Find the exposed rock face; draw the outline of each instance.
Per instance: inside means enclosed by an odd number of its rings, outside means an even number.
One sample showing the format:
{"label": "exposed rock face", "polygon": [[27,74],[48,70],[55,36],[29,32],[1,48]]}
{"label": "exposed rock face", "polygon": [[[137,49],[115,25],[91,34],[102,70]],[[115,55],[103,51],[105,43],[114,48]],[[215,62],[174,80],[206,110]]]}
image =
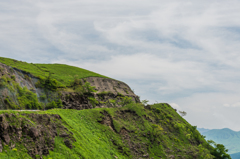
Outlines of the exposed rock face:
{"label": "exposed rock face", "polygon": [[105,125],[106,125],[112,130],[115,132],[117,131],[114,129],[113,121],[110,115],[105,111],[101,113],[104,115],[101,121],[98,122]]}
{"label": "exposed rock face", "polygon": [[[35,82],[39,81],[37,80],[39,79],[35,77],[29,73],[22,71],[16,68],[13,68],[4,64],[0,63],[0,80],[3,76],[13,79],[17,84],[18,82],[19,86],[28,88],[28,89],[37,94],[38,97],[39,95],[42,91],[41,89],[37,89],[35,86]],[[5,86],[3,88],[1,85],[0,90],[0,109],[5,110],[3,109],[7,109],[7,105],[5,101],[4,101],[7,97],[9,98],[17,105],[19,104],[18,101],[15,90],[14,91]],[[11,82],[8,81],[8,84],[12,86]]]}
{"label": "exposed rock face", "polygon": [[[62,96],[61,99],[63,103],[65,109],[75,109],[79,110],[86,109],[91,109],[95,107],[121,107],[122,105],[118,103],[122,100],[118,97],[124,96],[131,97],[134,102],[140,102],[139,97],[136,95],[134,93],[128,85],[118,80],[96,77],[87,77],[89,78],[82,79],[82,83],[88,82],[96,88],[97,92],[91,95],[99,102],[93,105],[89,100],[87,95],[79,95],[78,93],[66,92],[61,92]],[[33,92],[37,94],[38,100],[46,105],[49,101],[58,100],[59,98],[58,93],[54,92],[44,89],[35,87],[35,84],[39,79],[28,73],[23,71],[16,68],[12,68],[4,64],[0,63],[0,80],[2,76],[12,79],[22,87],[26,87]],[[17,96],[17,90],[12,90],[7,87],[0,87],[0,109],[8,109],[8,103],[4,100],[8,98],[16,105],[20,105]],[[45,96],[49,98],[42,99],[41,96]],[[114,103],[109,102],[109,100],[115,100]],[[9,86],[12,86],[11,82],[9,82]]]}
{"label": "exposed rock face", "polygon": [[96,87],[97,93],[106,92],[112,92],[114,94],[120,93],[125,96],[129,96],[136,97],[136,96],[129,86],[126,83],[112,79],[103,78],[97,77],[90,77],[86,78],[86,81],[90,83],[91,85]]}
{"label": "exposed rock face", "polygon": [[[120,104],[122,100],[121,98],[122,96],[117,95],[119,94],[114,94],[110,92],[106,94],[99,94],[95,93],[91,95],[96,99],[97,103],[94,105],[91,103],[87,95],[83,95],[76,93],[63,92],[62,95],[61,99],[64,107],[64,109],[75,109],[79,110],[86,109],[91,109],[95,107],[97,108],[110,107],[120,107],[124,106]],[[131,97],[133,101],[138,102],[140,102],[138,97],[135,95],[130,96],[130,95],[126,97]],[[114,100],[114,103],[112,103],[108,100]]]}
{"label": "exposed rock face", "polygon": [[[0,152],[2,151],[3,147],[2,143],[6,145],[11,145],[10,148],[14,148],[16,143],[19,143],[25,146],[28,151],[28,153],[31,157],[35,158],[36,155],[40,155],[40,156],[49,154],[49,150],[54,150],[54,140],[56,136],[65,138],[65,143],[67,147],[72,148],[72,143],[74,140],[71,133],[62,125],[61,118],[59,115],[35,114],[21,114],[20,116],[13,114],[0,114]],[[66,135],[60,135],[64,133]]]}
{"label": "exposed rock face", "polygon": [[0,152],[2,152],[3,146],[2,147],[2,142],[0,140]]}
{"label": "exposed rock face", "polygon": [[[130,153],[135,157],[133,158],[149,158],[149,154],[147,152],[147,147],[150,145],[143,145],[142,146],[140,137],[135,134],[135,133],[130,131],[123,127],[119,132],[116,131],[114,127],[112,117],[105,111],[102,112],[103,116],[102,119],[98,122],[107,126],[116,133],[120,133],[119,134],[121,137],[124,144],[128,145],[130,149]],[[118,118],[129,118],[129,116],[137,116],[137,115],[131,112],[126,112],[122,111],[124,112],[118,112]],[[119,149],[120,153],[122,150],[122,149],[120,146]],[[113,140],[113,144],[115,144],[114,142]],[[133,142],[134,141],[136,142]]]}
{"label": "exposed rock face", "polygon": [[[11,79],[11,76],[15,76],[15,81],[20,84],[21,88],[22,87],[26,86],[28,89],[34,89],[36,91],[35,89],[34,82],[36,82],[38,79],[29,73],[23,71],[16,68],[13,68],[4,64],[0,63],[0,70],[1,68],[0,74],[0,78],[5,75],[6,76],[10,77]],[[26,79],[26,78],[25,74],[26,75],[32,79]]]}
{"label": "exposed rock face", "polygon": [[[75,109],[79,110],[86,109],[91,109],[95,107],[122,107],[122,105],[117,103],[121,103],[121,98],[122,96],[131,97],[134,102],[139,103],[140,101],[139,97],[136,95],[134,93],[128,85],[122,82],[113,79],[109,79],[97,77],[89,77],[83,80],[82,78],[82,83],[87,82],[88,82],[93,86],[96,88],[97,92],[93,93],[92,96],[99,102],[94,105],[90,102],[87,95],[81,95],[77,93],[67,92],[62,92],[62,97],[61,99],[63,103],[64,107],[64,109]],[[108,102],[110,101],[108,100],[113,100],[116,102],[114,103]]]}
{"label": "exposed rock face", "polygon": [[93,107],[90,103],[87,96],[82,95],[75,93],[69,93],[65,92],[66,93],[63,93],[62,99],[61,99],[65,110],[66,109],[75,109],[79,110],[86,109],[92,109]]}

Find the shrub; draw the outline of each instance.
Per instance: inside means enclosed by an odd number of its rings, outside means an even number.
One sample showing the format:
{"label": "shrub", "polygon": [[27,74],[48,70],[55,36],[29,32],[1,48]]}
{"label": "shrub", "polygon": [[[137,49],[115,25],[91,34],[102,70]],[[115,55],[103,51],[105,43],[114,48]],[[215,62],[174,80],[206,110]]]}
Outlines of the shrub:
{"label": "shrub", "polygon": [[117,103],[123,106],[125,106],[125,105],[133,103],[133,101],[131,97],[125,96],[126,97],[121,97],[121,102]]}
{"label": "shrub", "polygon": [[115,107],[116,105],[116,100],[112,99],[109,99],[109,102],[113,104]]}
{"label": "shrub", "polygon": [[63,106],[61,99],[59,99],[56,101],[57,107],[58,108],[62,108]]}
{"label": "shrub", "polygon": [[231,159],[230,155],[228,153],[227,155],[228,149],[226,149],[224,145],[220,144],[216,144],[214,141],[210,140],[207,141],[209,145],[213,145],[214,146],[210,149],[210,153],[217,159]]}
{"label": "shrub", "polygon": [[97,94],[101,96],[107,95],[111,93],[110,91],[104,91]]}
{"label": "shrub", "polygon": [[84,93],[84,89],[82,85],[78,85],[74,87],[75,92],[80,93],[78,94],[83,94]]}
{"label": "shrub", "polygon": [[27,89],[27,87],[23,87],[22,89],[19,85],[17,87],[18,93],[17,95],[20,107],[24,109],[24,108],[31,109],[42,109],[42,105],[38,102],[38,99],[36,94]]}
{"label": "shrub", "polygon": [[90,102],[93,106],[94,107],[96,107],[97,103],[98,104],[100,103],[93,97],[88,97],[88,98]]}
{"label": "shrub", "polygon": [[40,99],[41,100],[45,100],[47,98],[45,94],[41,94]]}
{"label": "shrub", "polygon": [[2,76],[1,80],[4,82],[8,82],[7,78],[4,74],[4,76]]}
{"label": "shrub", "polygon": [[124,91],[128,94],[129,94],[128,90],[126,89],[128,88],[124,88]]}
{"label": "shrub", "polygon": [[145,106],[148,104],[149,100],[145,100],[147,99],[141,101],[141,103]]}
{"label": "shrub", "polygon": [[174,127],[176,129],[179,131],[185,129],[185,125],[182,123],[175,122]]}
{"label": "shrub", "polygon": [[17,78],[13,75],[12,74],[11,79],[15,80]]}
{"label": "shrub", "polygon": [[51,109],[58,108],[62,108],[63,107],[62,102],[59,98],[57,101],[53,101],[47,104],[45,108],[46,109]]}
{"label": "shrub", "polygon": [[117,91],[117,96],[124,97],[124,95],[118,92]]}
{"label": "shrub", "polygon": [[173,119],[173,116],[169,114],[167,114],[166,117],[171,120]]}
{"label": "shrub", "polygon": [[19,107],[13,102],[9,96],[7,96],[4,100],[4,102],[7,106],[8,109],[19,109]]}
{"label": "shrub", "polygon": [[46,79],[40,78],[40,79],[36,84],[35,83],[36,87],[43,88],[45,88],[52,91],[56,91],[59,85],[56,79],[52,79],[51,77],[51,73]]}
{"label": "shrub", "polygon": [[10,69],[11,74],[12,73],[14,72],[14,71],[12,67]]}
{"label": "shrub", "polygon": [[76,92],[82,94],[90,94],[97,91],[94,89],[97,89],[93,86],[91,86],[91,84],[84,79],[85,83],[83,85],[81,79],[75,78],[73,82],[72,81],[71,85]]}
{"label": "shrub", "polygon": [[95,87],[90,85],[90,83],[89,82],[85,82],[85,84],[83,86],[85,92],[84,93],[90,94],[94,92],[96,92]]}
{"label": "shrub", "polygon": [[46,109],[50,109],[57,108],[57,105],[55,101],[51,101],[53,102],[48,103],[45,108]]}
{"label": "shrub", "polygon": [[82,85],[82,83],[81,79],[80,79],[75,76],[74,80],[75,81],[71,82],[71,86],[73,87],[78,85]]}
{"label": "shrub", "polygon": [[5,85],[5,83],[3,79],[1,77],[0,82],[0,87],[4,87]]}
{"label": "shrub", "polygon": [[24,79],[30,81],[31,79],[29,76],[25,74],[24,77]]}

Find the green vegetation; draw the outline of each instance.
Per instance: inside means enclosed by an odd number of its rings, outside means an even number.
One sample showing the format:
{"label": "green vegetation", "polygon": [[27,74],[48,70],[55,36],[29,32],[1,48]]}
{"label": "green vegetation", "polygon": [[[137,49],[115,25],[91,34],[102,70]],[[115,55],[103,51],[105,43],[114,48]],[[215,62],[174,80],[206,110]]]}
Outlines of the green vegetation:
{"label": "green vegetation", "polygon": [[[27,73],[37,76],[39,80],[36,84],[40,91],[40,96],[35,93],[35,88],[27,89],[27,87],[22,87],[15,81],[16,77],[8,73],[1,77],[0,82],[0,88],[5,91],[10,95],[1,99],[7,109],[46,109],[47,111],[32,112],[0,111],[0,114],[7,113],[16,114],[10,117],[17,121],[20,117],[28,119],[22,125],[26,125],[30,123],[34,126],[34,122],[21,114],[56,114],[60,115],[58,121],[62,120],[62,124],[68,129],[75,139],[73,145],[72,149],[68,148],[63,138],[58,135],[55,139],[55,143],[54,150],[47,156],[43,156],[44,159],[60,159],[64,158],[79,159],[89,159],[96,158],[100,159],[113,158],[117,159],[140,158],[151,158],[155,159],[162,158],[177,158],[180,156],[187,159],[211,159],[215,158],[219,159],[223,158],[228,159],[230,158],[224,146],[220,144],[216,144],[212,142],[207,142],[201,134],[197,130],[197,126],[192,126],[184,119],[169,105],[160,103],[148,105],[148,100],[143,100],[142,103],[135,103],[132,97],[125,96],[118,92],[117,95],[110,92],[102,92],[98,94],[93,94],[96,90],[85,78],[93,76],[107,78],[107,77],[79,68],[71,66],[58,64],[31,64],[6,58],[0,58],[0,62],[24,71],[25,75],[24,78],[28,81],[32,80]],[[23,143],[19,141],[13,148],[9,145],[3,144],[3,151],[0,155],[0,158],[10,158],[14,159],[21,158],[31,158],[28,154],[29,150],[27,150]],[[95,107],[102,104],[115,108],[100,108],[80,110],[62,109],[63,105],[60,96],[69,100],[63,101],[67,105],[72,105],[74,94],[77,97],[84,97],[86,103],[90,102]],[[18,127],[17,122],[8,120],[12,127]],[[10,69],[11,73],[15,69]],[[37,159],[42,156],[36,156]],[[119,105],[123,107],[117,108]],[[0,67],[0,72],[3,71]],[[124,91],[128,94],[130,92]],[[69,93],[70,91],[75,93]]]}
{"label": "green vegetation", "polygon": [[133,99],[131,97],[125,96],[123,97],[121,97],[121,103],[120,101],[119,105],[125,106],[125,105],[133,103]]}
{"label": "green vegetation", "polygon": [[104,91],[97,94],[100,96],[102,96],[112,94],[112,92],[108,91]]}
{"label": "green vegetation", "polygon": [[75,77],[81,79],[89,77],[99,77],[108,78],[108,77],[89,71],[84,69],[72,66],[61,64],[35,64],[19,61],[7,58],[0,57],[0,62],[12,67],[22,70],[25,72],[30,73],[33,75],[42,79],[46,79],[50,76],[48,75],[51,74],[52,79],[58,80],[57,81],[61,87],[68,86],[70,86]]}
{"label": "green vegetation", "polygon": [[42,105],[39,102],[36,94],[29,90],[25,87],[23,87],[23,88],[18,85],[17,86],[18,93],[17,95],[19,104],[19,108],[17,109],[43,109]]}
{"label": "green vegetation", "polygon": [[149,100],[145,100],[147,99],[141,101],[141,103],[145,106],[148,104]]}
{"label": "green vegetation", "polygon": [[59,84],[56,79],[51,78],[51,74],[48,74],[50,75],[46,78],[40,78],[38,82],[34,85],[36,85],[36,87],[42,88],[53,91],[56,91],[59,86]]}
{"label": "green vegetation", "polygon": [[108,102],[113,104],[113,106],[116,106],[117,103],[116,100],[112,99],[107,100],[110,101]]}
{"label": "green vegetation", "polygon": [[228,153],[231,154],[240,152],[240,146],[239,148],[240,138],[240,132],[238,132],[231,130],[227,128],[223,128],[225,129],[215,129],[209,130],[205,132],[202,133],[202,135],[206,136],[206,140],[212,140],[216,142],[217,143],[222,144],[229,150]]}
{"label": "green vegetation", "polygon": [[228,151],[225,147],[225,146],[221,144],[217,144],[213,141],[212,140],[208,140],[208,143],[212,145],[213,145],[214,148],[210,150],[212,155],[216,157],[214,158],[221,159],[229,159],[231,158],[229,154],[227,154]]}
{"label": "green vegetation", "polygon": [[57,101],[54,101],[54,100],[46,105],[45,109],[48,110],[48,109],[61,108],[63,107],[62,102],[59,98]]}
{"label": "green vegetation", "polygon": [[[54,109],[46,111],[34,112],[40,114],[59,114],[64,122],[66,127],[72,132],[76,142],[73,143],[74,149],[68,149],[61,138],[55,138],[55,146],[54,151],[50,151],[50,155],[43,157],[46,159],[52,158],[56,159],[69,158],[73,159],[76,158],[97,158],[101,159],[110,158],[135,158],[138,156],[134,155],[135,148],[140,156],[146,154],[156,159],[160,158],[168,158],[172,155],[177,156],[179,155],[185,158],[208,159],[214,158],[213,157],[214,148],[208,144],[195,128],[188,123],[169,106],[166,104],[158,104],[152,105],[147,108],[140,104],[130,104],[120,108],[99,108],[87,110],[70,110]],[[11,150],[7,150],[7,152],[0,153],[0,157],[10,154],[13,159],[23,155],[27,156],[26,152],[17,150],[23,149],[20,144],[16,146],[17,151]],[[111,128],[107,125],[103,125],[99,122],[104,121],[108,114],[113,120],[113,127]],[[121,135],[125,129],[128,137],[128,139]],[[131,140],[131,148],[130,146],[128,140]],[[0,111],[0,113],[6,113],[6,111]],[[22,113],[33,113],[31,112],[19,112]],[[141,148],[137,147],[141,143]],[[17,113],[13,111],[9,113]],[[7,148],[3,147],[5,151]]]}
{"label": "green vegetation", "polygon": [[90,94],[94,92],[96,92],[95,87],[90,85],[90,83],[89,82],[85,82],[82,86],[84,91],[82,92],[85,94]]}
{"label": "green vegetation", "polygon": [[[24,87],[22,88],[16,81],[15,83],[15,78],[10,78],[5,75],[1,77],[0,82],[0,87],[6,87],[11,92],[10,96],[6,96],[8,97],[4,98],[4,103],[6,107],[5,109],[43,109],[42,105],[38,100],[36,93],[33,92],[26,87]],[[12,94],[16,96],[15,98],[12,95]],[[18,99],[15,99],[16,97]]]}
{"label": "green vegetation", "polygon": [[95,87],[90,85],[90,84],[89,82],[85,82],[83,85],[80,79],[75,79],[73,83],[72,84],[73,90],[76,92],[80,94],[90,95],[94,92],[96,92]]}
{"label": "green vegetation", "polygon": [[7,109],[19,109],[19,108],[12,100],[8,95],[4,100],[4,102],[6,105]]}
{"label": "green vegetation", "polygon": [[94,107],[96,107],[97,103],[98,104],[100,103],[93,97],[88,97],[88,98],[90,102],[93,106]]}

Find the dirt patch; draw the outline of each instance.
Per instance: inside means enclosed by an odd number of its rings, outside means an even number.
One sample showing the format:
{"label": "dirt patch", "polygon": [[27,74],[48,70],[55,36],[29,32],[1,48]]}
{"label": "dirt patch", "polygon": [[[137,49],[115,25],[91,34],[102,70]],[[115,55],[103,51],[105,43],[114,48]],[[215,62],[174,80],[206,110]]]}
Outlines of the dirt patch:
{"label": "dirt patch", "polygon": [[54,140],[57,135],[64,138],[66,142],[65,143],[67,147],[72,148],[72,142],[75,141],[68,129],[62,125],[61,117],[58,115],[36,114],[22,114],[21,117],[17,115],[13,114],[9,114],[0,114],[0,153],[2,150],[4,145],[9,145],[12,150],[15,147],[16,143],[22,144],[28,150],[28,154],[32,157],[35,158],[36,155],[48,155],[50,150],[53,151],[54,147]]}
{"label": "dirt patch", "polygon": [[64,107],[62,108],[67,109],[75,109],[79,110],[86,109],[92,109],[93,107],[89,101],[88,97],[77,93],[73,93],[63,92],[62,95],[61,99]]}
{"label": "dirt patch", "polygon": [[105,111],[103,111],[102,114],[103,116],[101,120],[99,121],[98,122],[104,125],[107,125],[112,131],[116,132],[116,131],[114,127],[112,117]]}
{"label": "dirt patch", "polygon": [[[129,147],[131,155],[135,157],[132,158],[149,158],[148,152],[147,149],[148,145],[142,143],[139,135],[132,131],[127,130],[125,127],[122,127],[118,133],[122,139],[122,142],[128,147]],[[103,111],[102,114],[103,116],[99,122],[100,123],[106,125],[112,130],[116,133],[118,132],[114,129],[114,127],[112,117],[105,111]],[[121,118],[125,120],[129,120],[130,118],[134,118],[133,119],[137,116],[135,112],[131,111],[119,111],[115,114],[117,114],[117,118],[114,118],[117,120]],[[118,146],[118,150],[121,152],[123,151],[123,147],[116,145],[115,141],[113,139],[113,145]]]}

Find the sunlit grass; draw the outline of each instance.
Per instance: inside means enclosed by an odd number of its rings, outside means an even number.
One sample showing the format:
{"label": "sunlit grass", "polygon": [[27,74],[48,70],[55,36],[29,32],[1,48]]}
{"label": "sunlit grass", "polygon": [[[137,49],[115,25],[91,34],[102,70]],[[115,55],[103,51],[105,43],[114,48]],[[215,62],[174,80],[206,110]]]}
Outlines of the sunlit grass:
{"label": "sunlit grass", "polygon": [[57,80],[63,86],[69,86],[70,84],[74,79],[74,78],[78,78],[80,79],[90,77],[98,77],[109,78],[107,77],[94,72],[84,69],[76,67],[63,64],[36,64],[19,61],[13,59],[0,57],[0,62],[12,67],[14,67],[23,71],[30,73],[35,76],[38,77],[47,78],[51,72],[51,77]]}

